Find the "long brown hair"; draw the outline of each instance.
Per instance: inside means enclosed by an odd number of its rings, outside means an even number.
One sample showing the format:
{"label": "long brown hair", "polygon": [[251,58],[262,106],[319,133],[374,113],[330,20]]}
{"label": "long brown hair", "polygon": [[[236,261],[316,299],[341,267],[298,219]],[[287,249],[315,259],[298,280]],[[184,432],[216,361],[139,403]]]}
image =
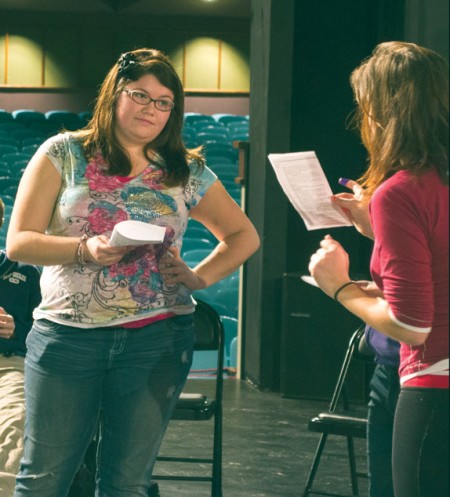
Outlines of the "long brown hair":
{"label": "long brown hair", "polygon": [[363,143],[369,153],[369,167],[360,180],[370,194],[383,182],[399,170],[406,169],[418,175],[434,166],[444,183],[448,185],[448,157],[449,139],[448,118],[449,106],[448,65],[442,57],[433,51],[412,43],[394,41],[379,44],[374,50],[371,56],[352,72],[350,80],[357,105],[357,118]]}
{"label": "long brown hair", "polygon": [[127,176],[131,170],[130,158],[127,152],[120,144],[115,135],[116,113],[117,100],[122,90],[129,81],[135,81],[144,75],[151,74],[155,76],[162,85],[170,89],[174,95],[174,105],[167,123],[160,135],[144,146],[144,153],[148,160],[152,160],[151,151],[155,151],[165,160],[165,182],[168,186],[185,185],[189,177],[189,171],[188,161],[193,160],[202,168],[204,161],[198,151],[189,151],[185,148],[182,138],[182,130],[184,114],[184,93],[181,81],[169,59],[165,54],[158,50],[142,48],[121,55],[116,63],[110,70],[101,86],[92,117],[86,128],[75,133],[74,136],[82,140],[86,156],[90,159],[100,152],[108,167],[107,174]]}

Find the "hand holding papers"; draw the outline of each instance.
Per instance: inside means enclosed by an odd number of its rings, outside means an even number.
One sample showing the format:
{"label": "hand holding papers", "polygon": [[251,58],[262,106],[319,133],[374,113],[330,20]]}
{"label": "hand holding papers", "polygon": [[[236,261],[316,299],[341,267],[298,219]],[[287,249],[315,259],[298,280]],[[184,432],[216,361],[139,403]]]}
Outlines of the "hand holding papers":
{"label": "hand holding papers", "polygon": [[132,246],[163,243],[166,228],[159,226],[135,220],[127,220],[118,223],[115,225],[109,242],[110,246]]}
{"label": "hand holding papers", "polygon": [[319,288],[319,286],[316,281],[312,276],[304,275],[300,277],[304,282],[316,287]]}
{"label": "hand holding papers", "polygon": [[279,182],[289,200],[301,216],[308,230],[320,229],[345,226],[352,226],[352,224],[338,208],[334,206],[330,199],[332,191],[314,151],[280,154],[270,154],[268,157],[273,167]]}

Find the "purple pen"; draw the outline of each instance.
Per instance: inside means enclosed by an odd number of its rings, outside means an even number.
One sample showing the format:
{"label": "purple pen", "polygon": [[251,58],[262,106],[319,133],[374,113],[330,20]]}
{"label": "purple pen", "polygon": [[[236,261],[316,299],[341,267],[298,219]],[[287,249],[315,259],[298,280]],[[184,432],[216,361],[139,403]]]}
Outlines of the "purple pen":
{"label": "purple pen", "polygon": [[343,186],[347,186],[347,185],[350,180],[351,179],[345,178],[340,178],[338,181],[339,184]]}

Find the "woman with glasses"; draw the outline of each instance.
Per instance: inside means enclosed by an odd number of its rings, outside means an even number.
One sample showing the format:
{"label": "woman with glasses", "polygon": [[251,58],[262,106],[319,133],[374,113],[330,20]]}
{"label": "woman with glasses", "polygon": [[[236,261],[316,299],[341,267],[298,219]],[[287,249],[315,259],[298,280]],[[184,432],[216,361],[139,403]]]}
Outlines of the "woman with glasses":
{"label": "woman with glasses", "polygon": [[[122,55],[103,81],[91,122],[82,130],[57,135],[44,143],[28,164],[18,191],[7,240],[7,248],[10,258],[43,266],[41,303],[34,313],[35,324],[29,336],[26,375],[27,414],[24,451],[14,496],[64,497],[89,444],[98,431],[97,495],[106,497],[147,496],[154,462],[164,433],[192,362],[194,333],[192,315],[195,305],[191,292],[211,285],[233,272],[258,249],[259,239],[254,227],[207,166],[198,151],[187,151],[181,136],[184,114],[182,85],[169,59],[158,50],[140,49]],[[219,240],[210,255],[193,269],[187,266],[180,257],[182,238],[190,217],[205,225]],[[113,246],[109,243],[115,224],[127,219],[164,227],[164,240],[156,244]]]}
{"label": "woman with glasses", "polygon": [[368,290],[350,279],[348,256],[340,244],[327,235],[321,243],[321,248],[311,257],[310,270],[322,290],[375,329],[400,343],[400,392],[395,411],[392,452],[394,493],[396,497],[449,497],[448,465],[449,461],[449,283],[448,110],[448,63],[435,52],[411,43],[387,42],[377,46],[372,55],[352,73],[351,82],[357,104],[363,142],[369,152],[369,168],[360,182],[345,181],[354,194],[340,194],[334,200],[348,215],[360,232],[375,240],[370,269],[375,285]]}

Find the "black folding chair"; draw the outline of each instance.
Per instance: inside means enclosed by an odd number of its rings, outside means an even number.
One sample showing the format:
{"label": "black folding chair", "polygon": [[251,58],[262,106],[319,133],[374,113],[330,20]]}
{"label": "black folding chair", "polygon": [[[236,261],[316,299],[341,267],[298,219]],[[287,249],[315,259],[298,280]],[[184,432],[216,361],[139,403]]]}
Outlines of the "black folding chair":
{"label": "black folding chair", "polygon": [[[351,414],[349,400],[345,387],[345,383],[350,366],[354,359],[362,359],[366,364],[373,363],[373,356],[361,351],[361,342],[364,337],[364,326],[360,326],[353,334],[350,340],[328,410],[319,414],[311,419],[308,424],[308,430],[322,434],[319,441],[305,487],[302,496],[307,497],[311,495],[324,495],[340,497],[348,497],[341,494],[321,491],[312,489],[321,458],[329,435],[343,436],[347,438],[347,445],[352,492],[352,496],[359,496],[358,478],[362,477],[367,478],[367,473],[357,471],[353,438],[366,438],[367,418]],[[344,409],[337,411],[338,404],[342,397]]]}
{"label": "black folding chair", "polygon": [[[163,480],[211,482],[211,497],[222,497],[222,407],[223,385],[224,337],[224,329],[219,315],[208,303],[196,298],[197,304],[194,315],[194,323],[196,340],[195,351],[217,351],[217,368],[215,378],[215,389],[213,397],[209,397],[203,393],[182,393],[178,402],[171,420],[186,421],[207,421],[213,419],[212,436],[212,454],[205,458],[192,457],[186,454],[174,457],[168,457],[161,455],[156,459],[160,462],[206,464],[211,466],[210,476],[178,474],[168,475],[153,475],[152,480]],[[180,444],[179,450],[184,450]]]}

